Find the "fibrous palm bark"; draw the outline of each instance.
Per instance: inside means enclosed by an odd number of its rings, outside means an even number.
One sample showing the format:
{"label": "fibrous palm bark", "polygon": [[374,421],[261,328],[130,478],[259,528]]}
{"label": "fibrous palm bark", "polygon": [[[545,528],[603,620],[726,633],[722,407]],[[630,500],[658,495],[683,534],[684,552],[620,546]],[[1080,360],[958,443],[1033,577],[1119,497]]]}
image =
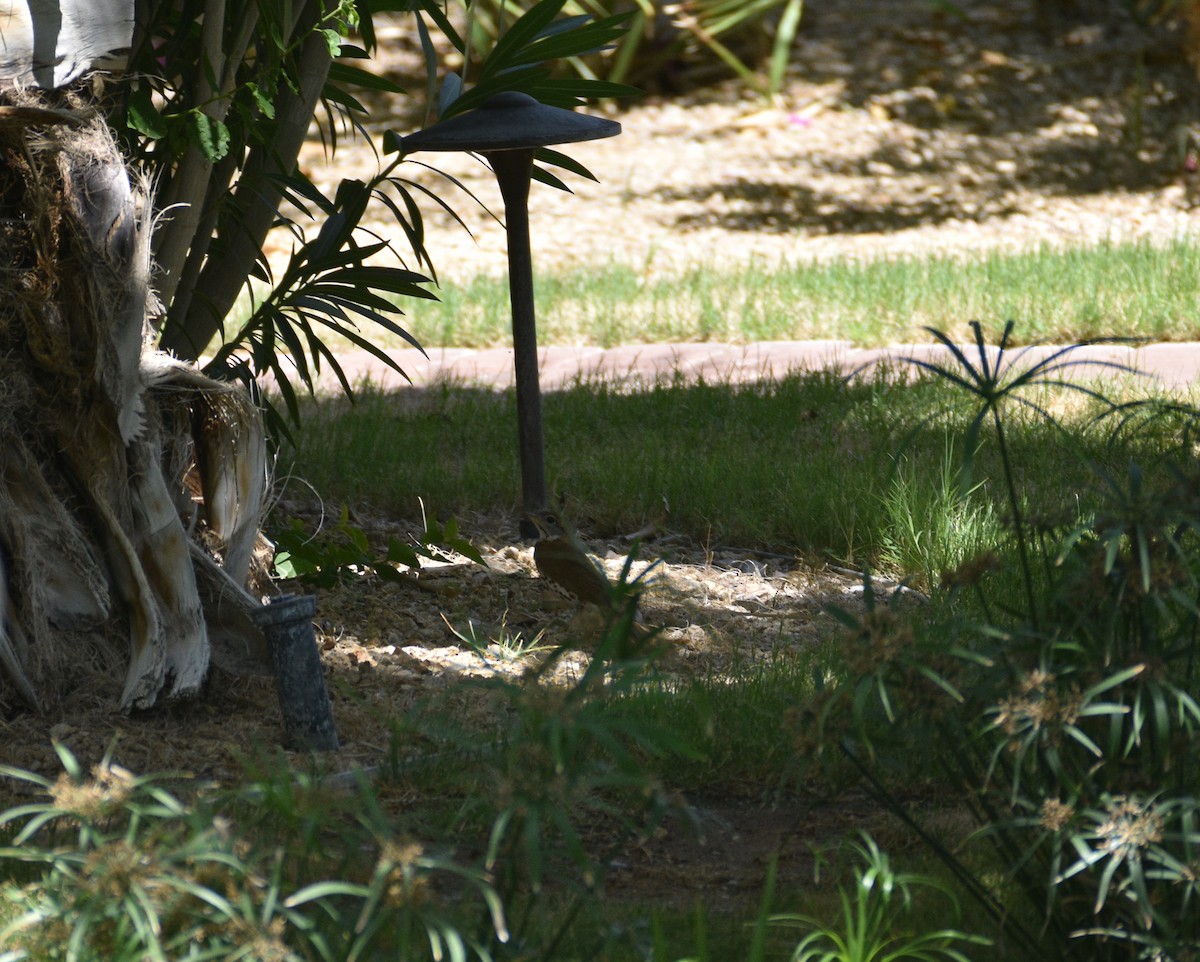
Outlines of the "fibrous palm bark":
{"label": "fibrous palm bark", "polygon": [[263,503],[267,459],[261,419],[241,389],[205,378],[194,368],[151,349],[147,322],[155,310],[150,284],[148,199],[131,188],[124,165],[103,118],[78,101],[51,108],[37,95],[8,92],[0,105],[0,709],[19,698],[41,708],[86,679],[104,679],[125,662],[118,704],[128,710],[196,692],[208,671],[214,638],[236,621],[247,646],[262,642],[246,632],[248,620],[225,617],[255,604],[244,588]]}

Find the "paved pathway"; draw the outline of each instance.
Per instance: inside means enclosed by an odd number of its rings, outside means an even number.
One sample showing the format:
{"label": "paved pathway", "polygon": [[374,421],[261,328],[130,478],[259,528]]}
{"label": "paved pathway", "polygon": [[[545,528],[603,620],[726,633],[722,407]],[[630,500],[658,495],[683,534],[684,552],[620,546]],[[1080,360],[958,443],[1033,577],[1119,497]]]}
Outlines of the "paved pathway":
{"label": "paved pathway", "polygon": [[[553,390],[568,385],[581,376],[645,383],[680,372],[685,378],[742,382],[784,375],[792,371],[836,367],[848,373],[883,362],[903,366],[906,358],[944,359],[946,352],[937,345],[903,345],[880,349],[862,349],[841,341],[807,341],[799,342],[762,342],[741,346],[714,343],[632,345],[609,349],[593,347],[546,347],[539,352],[542,390]],[[1071,362],[1087,362],[1064,373],[1075,380],[1116,379],[1122,373],[1102,364],[1120,364],[1141,372],[1171,390],[1183,390],[1200,383],[1200,343],[1158,343],[1135,347],[1108,345],[1079,348],[1066,356]],[[443,379],[496,388],[510,387],[514,381],[511,349],[476,350],[431,348],[428,358],[413,349],[389,351],[418,388]],[[367,380],[386,389],[401,387],[407,382],[365,351],[347,351],[338,355],[353,384]],[[1058,347],[1033,347],[1023,357],[1029,362],[1045,357]],[[324,371],[319,383],[322,390],[336,390],[336,381]],[[1014,359],[1022,348],[1009,353]]]}

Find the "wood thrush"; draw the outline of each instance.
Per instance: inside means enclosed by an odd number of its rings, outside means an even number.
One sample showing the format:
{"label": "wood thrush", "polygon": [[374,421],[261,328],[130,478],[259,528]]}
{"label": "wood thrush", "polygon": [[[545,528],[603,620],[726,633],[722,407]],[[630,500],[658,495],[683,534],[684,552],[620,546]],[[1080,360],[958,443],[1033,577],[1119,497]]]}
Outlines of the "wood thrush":
{"label": "wood thrush", "polygon": [[[588,554],[581,542],[549,511],[525,515],[538,531],[538,538],[534,548],[534,561],[539,574],[559,592],[584,605],[595,605],[609,618],[620,614],[621,601],[615,587],[601,568]],[[634,622],[629,626],[630,638],[640,644],[655,633],[641,622],[641,612],[634,610]],[[627,656],[634,652],[623,652]]]}
{"label": "wood thrush", "polygon": [[525,516],[537,528],[538,538],[534,548],[534,561],[539,574],[559,591],[581,603],[594,605],[606,609],[613,605],[613,586],[596,562],[591,559],[582,545],[564,527],[555,515],[548,511]]}

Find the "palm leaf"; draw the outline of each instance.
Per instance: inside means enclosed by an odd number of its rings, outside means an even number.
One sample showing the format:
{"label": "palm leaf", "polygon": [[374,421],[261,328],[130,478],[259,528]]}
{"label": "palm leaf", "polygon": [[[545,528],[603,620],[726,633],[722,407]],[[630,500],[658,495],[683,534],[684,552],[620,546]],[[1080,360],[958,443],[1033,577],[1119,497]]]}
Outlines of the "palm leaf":
{"label": "palm leaf", "polygon": [[499,38],[481,68],[480,81],[521,62],[519,58],[523,49],[537,39],[563,8],[565,0],[540,0],[508,28]]}

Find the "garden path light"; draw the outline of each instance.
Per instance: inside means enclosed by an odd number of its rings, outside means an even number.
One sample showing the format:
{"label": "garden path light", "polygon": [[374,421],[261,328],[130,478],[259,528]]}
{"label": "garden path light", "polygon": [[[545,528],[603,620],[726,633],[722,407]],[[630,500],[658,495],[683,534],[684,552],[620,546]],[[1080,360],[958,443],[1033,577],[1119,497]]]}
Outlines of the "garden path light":
{"label": "garden path light", "polygon": [[504,203],[512,316],[519,455],[522,477],[522,535],[530,538],[536,534],[525,516],[546,509],[547,501],[528,210],[528,197],[536,148],[605,138],[621,133],[619,122],[545,105],[528,95],[514,90],[494,94],[480,106],[399,139],[402,153],[421,151],[477,151],[488,160],[496,176]]}

